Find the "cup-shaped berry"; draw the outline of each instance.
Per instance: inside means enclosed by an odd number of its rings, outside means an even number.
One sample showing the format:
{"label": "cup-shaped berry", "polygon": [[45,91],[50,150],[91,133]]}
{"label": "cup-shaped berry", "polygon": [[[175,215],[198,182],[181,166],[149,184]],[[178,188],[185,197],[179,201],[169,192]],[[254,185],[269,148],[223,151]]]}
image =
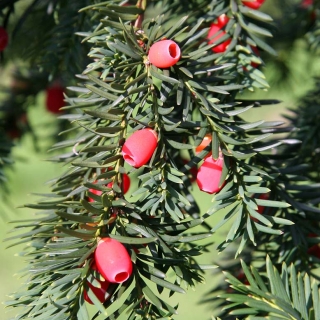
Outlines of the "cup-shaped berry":
{"label": "cup-shaped berry", "polygon": [[151,129],[147,128],[134,132],[125,142],[122,149],[122,154],[125,161],[130,165],[134,167],[138,168],[144,165],[149,161],[153,154],[157,146],[157,135],[155,131]]}
{"label": "cup-shaped berry", "polygon": [[[92,284],[88,281],[87,280],[87,284],[88,286],[101,303],[104,303],[106,299],[106,295],[108,288],[110,284],[108,281],[101,281],[101,279],[97,279],[95,280],[99,283],[99,287],[97,287]],[[84,298],[88,303],[93,304],[92,300],[90,298],[86,289],[84,289]],[[94,270],[96,270],[96,264],[94,264],[91,269]]]}
{"label": "cup-shaped berry", "polygon": [[4,51],[8,44],[9,39],[8,34],[5,28],[4,28],[0,26],[0,52]]}
{"label": "cup-shaped berry", "polygon": [[251,8],[256,10],[260,8],[264,2],[266,0],[242,0],[243,5],[244,5]]}
{"label": "cup-shaped berry", "polygon": [[[209,44],[213,44],[218,42],[220,38],[222,38],[225,34],[226,36],[226,32],[221,29],[223,28],[219,25],[214,23],[212,23],[209,30],[207,38],[209,40],[208,43]],[[220,53],[225,52],[227,48],[231,41],[231,39],[228,39],[212,48],[212,52],[213,51],[216,53]]]}
{"label": "cup-shaped berry", "polygon": [[200,167],[198,171],[197,178],[197,183],[201,191],[208,192],[206,193],[212,194],[217,192],[221,190],[223,185],[220,185],[220,181],[222,173],[223,166],[224,162],[222,154],[216,161],[211,156],[206,158],[202,165]]}
{"label": "cup-shaped berry", "polygon": [[149,62],[155,66],[159,68],[168,68],[174,65],[179,61],[181,56],[181,52],[180,48],[177,43],[171,40],[160,40],[162,41],[155,42],[150,48],[148,55]]}
{"label": "cup-shaped berry", "polygon": [[101,274],[105,280],[111,283],[122,283],[127,280],[130,276],[132,272],[132,262],[130,256],[127,251],[125,247],[118,241],[114,239],[110,238],[102,238],[99,242],[95,251],[95,262],[98,270]]}
{"label": "cup-shaped berry", "polygon": [[46,107],[49,112],[56,114],[60,113],[61,111],[60,109],[65,105],[64,98],[64,89],[61,85],[57,84],[55,84],[46,89]]}

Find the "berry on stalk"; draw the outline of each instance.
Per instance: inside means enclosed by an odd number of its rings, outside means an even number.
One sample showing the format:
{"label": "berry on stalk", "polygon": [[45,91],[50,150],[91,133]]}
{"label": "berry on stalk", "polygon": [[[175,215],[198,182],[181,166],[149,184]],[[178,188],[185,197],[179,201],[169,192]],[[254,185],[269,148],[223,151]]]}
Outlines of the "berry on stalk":
{"label": "berry on stalk", "polygon": [[122,283],[128,279],[131,275],[132,271],[132,262],[126,248],[118,241],[114,239],[106,237],[100,240],[95,251],[95,262],[98,270],[101,274],[105,280],[111,283]]}

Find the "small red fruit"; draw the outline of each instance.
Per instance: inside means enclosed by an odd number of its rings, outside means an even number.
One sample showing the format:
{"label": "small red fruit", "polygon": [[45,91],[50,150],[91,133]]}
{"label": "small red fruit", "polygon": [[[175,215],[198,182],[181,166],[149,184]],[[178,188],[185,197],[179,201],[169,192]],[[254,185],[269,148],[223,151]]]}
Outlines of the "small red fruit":
{"label": "small red fruit", "polygon": [[132,271],[132,262],[130,257],[126,249],[123,244],[116,240],[111,238],[102,238],[99,242],[95,251],[95,262],[98,270],[101,274],[105,280],[111,283],[122,283],[128,279],[131,275]]}
{"label": "small red fruit", "polygon": [[[102,281],[99,279],[95,279],[99,282],[100,286],[98,287],[93,286],[91,283],[87,281],[87,284],[91,290],[95,295],[101,303],[104,303],[106,299],[106,293],[110,284],[108,281]],[[93,304],[92,300],[90,299],[86,290],[84,288],[84,298],[88,303]],[[91,269],[93,270],[97,270],[97,268],[95,264],[94,264]]]}
{"label": "small red fruit", "polygon": [[313,4],[313,0],[303,0],[301,3],[301,7],[304,8],[308,8],[312,6]]}
{"label": "small red fruit", "polygon": [[144,165],[149,161],[153,154],[157,146],[157,135],[155,131],[148,128],[146,129],[139,130],[133,133],[125,142],[122,149],[123,158],[128,164],[136,168],[138,168]]}
{"label": "small red fruit", "polygon": [[222,189],[223,185],[219,186],[222,173],[224,161],[222,153],[216,161],[211,156],[206,158],[203,163],[200,167],[198,171],[197,178],[197,183],[201,191],[206,192],[210,194],[216,193]]}
{"label": "small red fruit", "polygon": [[[122,190],[123,194],[126,194],[130,187],[130,183],[131,183],[130,179],[128,175],[124,173],[123,175],[122,173]],[[112,188],[113,184],[111,181],[107,186],[107,187]]]}
{"label": "small red fruit", "polygon": [[60,113],[62,111],[60,110],[64,105],[65,107],[64,96],[64,88],[59,84],[53,84],[53,85],[47,88],[46,91],[46,107],[49,112],[56,114]]}
{"label": "small red fruit", "polygon": [[[218,19],[217,23],[212,23],[209,30],[207,38],[209,40],[207,44],[212,44],[218,42],[219,39],[226,35],[226,32],[221,29],[228,23],[229,19],[224,13],[223,15],[219,16]],[[219,53],[224,52],[227,48],[231,41],[231,39],[227,39],[227,40],[212,48],[212,51]]]}
{"label": "small red fruit", "polygon": [[251,8],[256,10],[260,8],[264,2],[266,0],[258,0],[254,1],[254,0],[253,1],[249,0],[245,1],[247,0],[242,0],[243,5],[244,5]]}
{"label": "small red fruit", "polygon": [[149,62],[155,66],[159,68],[168,68],[174,65],[179,61],[181,56],[181,52],[180,48],[177,43],[171,40],[160,40],[152,45],[150,48],[148,55]]}
{"label": "small red fruit", "polygon": [[[269,199],[269,194],[261,194],[258,198],[258,199],[267,200]],[[263,206],[259,206],[258,204],[258,208],[257,211],[259,214],[263,214],[263,213],[265,209],[265,207]],[[254,217],[250,216],[251,220],[255,222],[258,222],[258,219]]]}
{"label": "small red fruit", "polygon": [[[320,259],[320,246],[319,244],[315,244],[311,246],[307,251],[308,254],[317,258]],[[313,233],[311,233],[307,236],[310,238],[318,237],[318,235]]]}
{"label": "small red fruit", "polygon": [[320,246],[318,244],[314,244],[316,245],[311,246],[307,251],[308,254],[314,256],[319,259],[320,259]]}
{"label": "small red fruit", "polygon": [[[122,188],[123,194],[127,193],[128,189],[129,190],[131,182],[129,176],[126,174],[122,174]],[[100,196],[102,193],[102,191],[91,188],[89,191],[94,194]],[[106,185],[108,188],[112,188],[113,184],[113,182],[111,182]],[[94,202],[95,200],[91,198],[89,198],[89,202]],[[96,182],[97,181],[93,182],[96,183]]]}
{"label": "small red fruit", "polygon": [[4,28],[0,26],[0,52],[4,51],[8,44],[9,38],[8,34],[5,28]]}
{"label": "small red fruit", "polygon": [[[258,199],[264,200],[268,200],[269,198],[269,194],[261,194]],[[259,214],[263,214],[265,207],[263,206],[259,206],[258,204],[258,208],[257,211]]]}
{"label": "small red fruit", "polygon": [[[260,53],[257,47],[251,46],[252,51],[257,55],[255,56],[260,56]],[[251,66],[255,68],[259,67],[259,64],[255,62],[251,62]]]}
{"label": "small red fruit", "polygon": [[223,14],[219,16],[217,20],[217,25],[222,28],[222,27],[226,26],[229,20],[230,20],[228,16],[225,14]]}

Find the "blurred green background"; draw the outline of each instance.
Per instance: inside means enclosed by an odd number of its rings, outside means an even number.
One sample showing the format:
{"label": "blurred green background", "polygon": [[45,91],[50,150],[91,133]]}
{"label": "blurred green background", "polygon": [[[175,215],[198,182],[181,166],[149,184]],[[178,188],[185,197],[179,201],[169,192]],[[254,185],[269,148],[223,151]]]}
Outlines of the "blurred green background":
{"label": "blurred green background", "polygon": [[[0,301],[11,300],[8,296],[22,285],[24,278],[19,277],[19,272],[26,266],[24,257],[19,255],[24,247],[24,243],[7,249],[7,247],[15,241],[8,242],[3,239],[19,233],[19,229],[12,233],[15,225],[9,222],[34,217],[36,211],[20,207],[25,204],[34,202],[38,199],[31,193],[43,192],[50,192],[50,183],[46,182],[56,177],[65,169],[59,164],[51,163],[45,160],[50,156],[45,150],[36,151],[32,135],[27,135],[17,142],[13,154],[15,164],[7,169],[8,184],[9,194],[4,194],[0,189],[0,249]],[[297,108],[299,99],[313,86],[312,76],[319,74],[320,59],[308,52],[306,42],[300,41],[295,46],[288,62],[292,71],[292,76],[289,76],[287,82],[279,84],[276,80],[279,76],[278,71],[272,64],[264,69],[271,86],[269,91],[257,91],[253,93],[244,93],[242,98],[256,99],[280,99],[283,103],[252,110],[244,117],[248,120],[253,121],[258,119],[273,120],[283,119],[281,115],[288,112],[287,108]],[[179,304],[179,315],[175,319],[194,320],[195,316],[199,319],[210,319],[210,306],[199,304],[206,294],[213,286],[214,280],[212,272],[208,271],[205,278],[205,283],[189,290],[186,295],[176,294],[168,299],[171,305]],[[44,95],[42,92],[37,98],[36,104],[29,107],[28,112],[28,118],[35,132],[38,137],[48,137],[55,134],[57,125],[55,117],[47,113],[44,104]],[[215,248],[222,239],[224,231],[220,229],[209,241],[215,242],[210,252],[203,255],[198,261],[208,264],[219,259]],[[198,192],[195,185],[195,194],[201,205],[202,212],[206,211],[210,204],[211,196]],[[10,65],[6,70],[0,69],[0,85],[8,85],[10,81]],[[0,308],[0,319],[4,320],[12,318],[18,310],[9,311],[1,303]],[[210,222],[212,226],[218,220],[217,216],[213,216]]]}

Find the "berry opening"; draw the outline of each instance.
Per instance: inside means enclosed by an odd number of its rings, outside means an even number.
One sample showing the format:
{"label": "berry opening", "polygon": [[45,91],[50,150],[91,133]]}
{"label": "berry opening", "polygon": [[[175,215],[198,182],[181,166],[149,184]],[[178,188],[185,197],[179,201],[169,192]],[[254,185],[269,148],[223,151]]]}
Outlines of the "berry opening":
{"label": "berry opening", "polygon": [[177,45],[172,43],[171,45],[170,43],[169,49],[169,53],[172,58],[177,58],[179,56],[179,52],[178,51],[180,50],[177,50]]}
{"label": "berry opening", "polygon": [[132,166],[136,166],[134,165],[136,164],[132,156],[126,154],[124,155],[123,156],[124,160],[130,165]]}
{"label": "berry opening", "polygon": [[121,283],[127,280],[129,276],[128,272],[121,272],[116,275],[114,280],[116,281],[114,282]]}

